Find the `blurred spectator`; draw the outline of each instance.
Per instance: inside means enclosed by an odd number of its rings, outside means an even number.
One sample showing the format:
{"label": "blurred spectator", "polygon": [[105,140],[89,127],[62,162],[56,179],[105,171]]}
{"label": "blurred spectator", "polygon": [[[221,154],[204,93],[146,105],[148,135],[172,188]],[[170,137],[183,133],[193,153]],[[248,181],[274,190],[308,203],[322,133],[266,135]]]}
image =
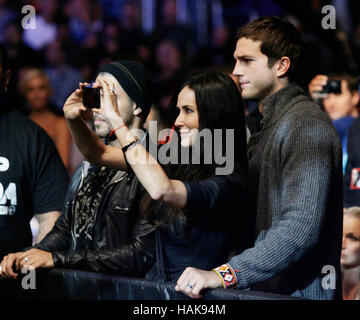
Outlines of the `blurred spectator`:
{"label": "blurred spectator", "polygon": [[7,49],[11,66],[13,71],[17,71],[22,68],[26,66],[36,66],[40,67],[43,63],[43,56],[38,52],[34,50],[25,44],[22,40],[22,32],[23,30],[19,21],[15,21],[5,26],[3,37],[4,41],[3,42]]}
{"label": "blurred spectator", "polygon": [[133,30],[141,27],[141,11],[140,2],[137,0],[128,0],[126,1],[125,1],[121,9],[121,14],[122,14],[121,18],[120,23],[121,28],[125,30]]}
{"label": "blurred spectator", "polygon": [[158,42],[164,39],[166,39],[176,44],[179,49],[183,51],[186,58],[191,60],[194,54],[194,47],[195,43],[194,34],[191,29],[187,26],[183,24],[179,24],[176,19],[177,7],[177,0],[164,0],[162,3],[160,10],[161,10],[161,18],[156,29],[153,34],[154,42]]}
{"label": "blurred spectator", "polygon": [[[340,23],[336,23],[336,29],[324,29],[322,26],[322,21],[325,16],[322,12],[323,7],[330,4],[329,1],[321,0],[291,1],[277,0],[286,11],[297,18],[301,27],[301,32],[307,36],[303,37],[308,41],[310,38],[312,47],[317,49],[308,52],[307,59],[311,63],[306,70],[310,80],[316,73],[325,72],[328,70],[352,72],[359,69],[359,65],[357,65],[354,55],[350,47],[350,41],[349,37],[343,30]],[[322,66],[326,60],[325,70],[318,70],[315,60]],[[319,50],[325,53],[325,55],[321,55],[325,60],[318,59]],[[310,66],[314,66],[314,70],[318,71],[314,74]]]}
{"label": "blurred spectator", "polygon": [[138,46],[144,43],[145,39],[145,36],[142,31],[141,24],[141,11],[140,2],[136,0],[129,0],[124,3],[121,9],[120,15],[121,17],[119,21],[119,36],[118,34],[119,47],[123,55],[119,58],[130,58],[138,50]]}
{"label": "blurred spectator", "polygon": [[360,207],[352,207],[344,211],[343,230],[343,237],[341,261],[343,280],[343,300],[360,300]]}
{"label": "blurred spectator", "polygon": [[213,29],[212,43],[213,53],[213,58],[212,65],[223,65],[229,63],[233,63],[233,49],[234,45],[232,40],[230,37],[230,31],[228,27],[224,25],[225,26],[220,26]]}
{"label": "blurred spectator", "polygon": [[70,171],[69,165],[71,146],[71,136],[64,118],[56,114],[52,110],[54,109],[49,102],[52,91],[49,79],[43,70],[34,69],[27,72],[21,80],[20,85],[20,90],[25,99],[29,114],[29,118],[32,120],[45,130],[48,135],[52,138],[63,162],[68,171]]}
{"label": "blurred spectator", "polygon": [[47,46],[45,52],[46,61],[48,65],[45,69],[45,71],[49,78],[51,83],[51,87],[54,89],[53,94],[51,98],[51,102],[55,104],[58,110],[62,110],[62,108],[67,98],[77,87],[79,82],[82,80],[80,72],[71,66],[66,62],[66,53],[65,49],[63,45],[60,41],[56,40]]}
{"label": "blurred spectator", "polygon": [[119,56],[120,50],[120,30],[117,21],[113,20],[110,20],[105,26],[102,32],[101,41],[102,39],[102,44],[106,53],[106,55],[112,59],[116,58],[118,54]]}
{"label": "blurred spectator", "polygon": [[8,0],[0,0],[0,42],[4,43],[3,33],[8,24],[12,23],[13,21],[17,19],[17,14],[14,10],[10,9],[7,5]]}
{"label": "blurred spectator", "polygon": [[[341,139],[343,152],[343,172],[345,172],[348,158],[347,147],[348,136],[349,130],[354,120],[358,115],[358,107],[360,99],[358,89],[358,81],[357,77],[346,74],[335,74],[328,76],[322,75],[318,75],[309,83],[309,91],[313,98],[322,104],[325,111],[333,122],[334,125]],[[341,93],[323,93],[323,88],[327,83],[329,79],[341,81]]]}
{"label": "blurred spectator", "polygon": [[[343,32],[341,23],[337,24],[337,30],[322,30],[321,21],[324,16],[320,10],[327,2],[322,0],[308,0],[300,2],[290,2],[282,0],[253,0],[201,1],[152,0],[154,10],[153,33],[149,36],[143,33],[142,19],[144,0],[68,0],[64,1],[48,0],[32,0],[27,2],[36,8],[37,25],[36,30],[21,30],[21,2],[0,0],[0,38],[6,34],[7,44],[14,61],[12,67],[22,68],[28,66],[44,68],[43,49],[56,40],[66,48],[66,64],[76,69],[81,75],[81,79],[90,82],[95,76],[95,70],[101,65],[117,59],[127,59],[140,61],[149,70],[158,76],[167,73],[155,63],[158,45],[164,41],[172,42],[182,54],[183,65],[196,69],[213,66],[227,66],[231,61],[234,42],[234,31],[241,24],[259,15],[285,15],[294,22],[307,40],[308,52],[308,68],[304,70],[305,76],[303,87],[316,75],[331,69],[357,70],[360,62],[360,26],[354,14],[360,6],[357,0],[347,0],[343,12],[349,11],[352,16],[351,32]],[[64,78],[49,74],[54,88],[53,102],[61,108],[64,101],[62,97],[67,96],[75,87],[63,94],[62,87],[67,85],[68,81],[59,82]],[[155,98],[164,107],[168,102],[168,98],[176,80],[171,81],[161,91],[155,92]],[[205,23],[210,36],[198,32]],[[195,49],[197,45],[196,40],[199,36],[203,40],[202,48]],[[59,71],[54,62],[48,69],[55,69],[58,76]],[[337,8],[342,5],[342,1],[336,1]],[[18,71],[13,68],[13,77]],[[35,48],[37,56],[30,49]],[[12,23],[16,17],[18,21]],[[10,85],[9,90],[14,91]]]}
{"label": "blurred spectator", "polygon": [[211,42],[209,46],[198,48],[194,64],[198,67],[204,68],[210,66],[218,66],[231,65],[232,68],[233,60],[233,53],[234,41],[231,34],[228,26],[220,26],[213,29],[212,34]]}
{"label": "blurred spectator", "polygon": [[[308,0],[297,2],[292,2],[281,0],[253,0],[201,1],[152,0],[154,10],[153,32],[150,37],[142,32],[142,20],[144,0],[31,0],[26,3],[35,6],[37,15],[37,23],[36,30],[22,30],[21,25],[21,7],[25,2],[0,0],[0,38],[4,39],[10,55],[10,62],[15,80],[19,69],[30,67],[42,68],[47,64],[46,72],[50,78],[54,92],[51,101],[61,109],[66,97],[74,90],[80,80],[91,82],[95,76],[95,70],[100,66],[113,60],[122,59],[137,60],[154,74],[154,81],[157,90],[153,91],[156,103],[155,118],[171,117],[167,112],[170,95],[189,68],[196,69],[215,66],[225,68],[232,62],[232,54],[234,43],[234,31],[240,25],[257,16],[266,15],[287,16],[302,33],[307,43],[308,56],[302,84],[304,88],[316,74],[322,74],[329,70],[358,70],[360,63],[360,24],[355,17],[360,7],[359,1],[351,0],[342,1]],[[325,4],[332,4],[336,6],[339,20],[335,30],[325,30],[320,26],[324,15],[320,11]],[[8,88],[13,101],[16,101],[15,81]],[[197,45],[196,40],[199,36],[203,41],[202,47],[195,50]],[[208,31],[206,35],[198,32],[205,23]],[[346,12],[352,16],[348,22],[343,19]],[[217,3],[216,9],[219,14],[215,14],[213,3]],[[176,61],[181,60],[180,69]],[[44,60],[45,50],[47,54]]]}
{"label": "blurred spectator", "polygon": [[[355,25],[352,33],[351,44],[351,50],[353,53],[354,57],[356,60],[356,62],[360,69],[360,22],[359,20]],[[359,2],[359,6],[360,8],[360,4]],[[360,73],[360,70],[359,71],[358,69],[359,73]]]}
{"label": "blurred spectator", "polygon": [[344,206],[345,208],[353,206],[360,206],[360,118],[357,118],[354,122],[349,131],[347,148],[348,152],[348,160],[345,173],[344,180]]}
{"label": "blurred spectator", "polygon": [[124,2],[128,1],[126,0],[100,0],[100,1],[102,5],[104,17],[105,20],[109,19],[118,18],[118,11],[119,13],[121,9]]}
{"label": "blurred spectator", "polygon": [[35,50],[39,50],[43,49],[46,45],[55,40],[57,36],[57,26],[55,18],[56,14],[58,10],[58,1],[54,0],[39,0],[38,2],[39,6],[37,15],[36,16],[36,29],[26,29],[23,34],[23,39],[24,43]]}
{"label": "blurred spectator", "polygon": [[355,118],[359,116],[358,107],[359,103],[358,80],[356,76],[352,76],[347,74],[334,74],[329,76],[330,79],[337,80],[341,80],[341,93],[339,94],[331,93],[323,99],[323,103],[324,109],[329,116],[333,120],[337,120],[345,117],[349,117]]}
{"label": "blurred spectator", "polygon": [[154,71],[155,66],[154,65],[153,51],[151,45],[151,39],[147,37],[143,37],[140,41],[137,47],[137,55],[140,63],[150,72]]}
{"label": "blurred spectator", "polygon": [[82,0],[70,0],[65,8],[65,14],[69,20],[68,24],[71,37],[75,43],[82,45],[90,34],[100,32],[103,26],[102,23],[102,9],[100,4],[98,1]]}
{"label": "blurred spectator", "polygon": [[11,97],[11,100],[16,108],[21,111],[24,112],[22,108],[22,103],[17,91],[18,73],[22,68],[31,66],[34,67],[42,67],[43,62],[43,58],[42,54],[32,49],[25,44],[22,40],[22,30],[20,21],[15,21],[5,26],[3,36],[4,40],[4,44],[7,50],[9,59],[9,65],[12,71],[12,80],[8,87],[8,93]]}
{"label": "blurred spectator", "polygon": [[119,9],[115,6],[116,11],[112,18],[106,20],[104,29],[102,30],[101,37],[101,45],[106,49],[101,52],[103,56],[106,55],[107,59],[100,63],[103,64],[113,60],[141,60],[147,68],[151,56],[148,36],[143,33],[141,25],[141,8],[140,1],[135,0],[122,1]]}
{"label": "blurred spectator", "polygon": [[155,97],[155,107],[157,108],[158,116],[166,122],[166,118],[172,118],[170,104],[171,97],[176,89],[186,76],[187,70],[184,60],[183,54],[174,42],[167,40],[163,40],[155,47],[155,65],[156,69],[153,74],[153,90]]}
{"label": "blurred spectator", "polygon": [[155,76],[155,81],[160,82],[168,83],[174,81],[183,71],[184,64],[183,57],[182,53],[174,42],[168,40],[164,40],[159,43],[155,49],[155,54],[156,64],[158,71]]}

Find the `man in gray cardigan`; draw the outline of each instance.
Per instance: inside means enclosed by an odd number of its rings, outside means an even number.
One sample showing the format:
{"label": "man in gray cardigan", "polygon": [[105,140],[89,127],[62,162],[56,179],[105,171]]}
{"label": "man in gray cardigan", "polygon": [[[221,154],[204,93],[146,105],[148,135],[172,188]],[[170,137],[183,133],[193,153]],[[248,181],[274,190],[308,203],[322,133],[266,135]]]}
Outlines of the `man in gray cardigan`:
{"label": "man in gray cardigan", "polygon": [[290,23],[278,18],[264,17],[250,22],[238,30],[238,39],[234,56],[236,63],[233,74],[238,77],[244,99],[257,101],[260,105],[249,117],[248,125],[251,132],[248,149],[249,163],[250,199],[251,212],[255,218],[255,242],[254,246],[235,256],[227,263],[209,272],[188,267],[178,280],[176,289],[194,298],[202,297],[201,290],[205,288],[233,288],[272,292],[310,299],[342,299],[340,261],[342,234],[342,159],[341,144],[334,128],[327,117],[305,94],[294,82],[298,73],[304,44],[296,28]]}

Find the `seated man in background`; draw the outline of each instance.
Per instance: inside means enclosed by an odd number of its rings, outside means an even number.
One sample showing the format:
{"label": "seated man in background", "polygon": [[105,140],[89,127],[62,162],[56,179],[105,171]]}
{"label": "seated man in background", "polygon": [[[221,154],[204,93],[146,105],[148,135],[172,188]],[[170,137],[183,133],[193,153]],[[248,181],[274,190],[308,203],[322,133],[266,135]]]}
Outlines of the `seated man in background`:
{"label": "seated man in background", "polygon": [[35,216],[39,223],[39,231],[34,242],[39,242],[52,228],[56,220],[60,216],[64,201],[68,180],[67,174],[54,144],[44,130],[19,112],[11,111],[14,107],[11,100],[6,92],[10,81],[11,73],[8,66],[8,58],[4,47],[0,44],[0,182],[0,261],[10,252],[15,252],[32,245],[32,235],[29,221]]}
{"label": "seated man in background", "polygon": [[[155,259],[155,229],[150,223],[140,218],[139,202],[145,190],[132,171],[126,172],[94,165],[85,161],[78,168],[73,176],[67,195],[65,212],[45,239],[33,248],[24,252],[19,252],[11,255],[6,262],[2,262],[2,276],[16,278],[16,273],[11,269],[15,265],[19,271],[24,265],[30,265],[36,268],[50,268],[55,267],[68,268],[135,276],[143,276],[153,264]],[[148,95],[148,85],[145,70],[138,64],[128,61],[119,61],[103,66],[99,71],[97,79],[114,81],[116,85],[113,89],[117,97],[117,101],[127,126],[134,129],[142,129],[144,123],[151,107],[151,101]],[[107,140],[112,147],[121,147],[109,125],[100,114],[94,113],[94,120],[95,132],[99,137]],[[80,90],[76,90],[65,103],[81,103]],[[104,102],[104,98],[101,94],[101,106]],[[138,139],[146,138],[146,134]]]}

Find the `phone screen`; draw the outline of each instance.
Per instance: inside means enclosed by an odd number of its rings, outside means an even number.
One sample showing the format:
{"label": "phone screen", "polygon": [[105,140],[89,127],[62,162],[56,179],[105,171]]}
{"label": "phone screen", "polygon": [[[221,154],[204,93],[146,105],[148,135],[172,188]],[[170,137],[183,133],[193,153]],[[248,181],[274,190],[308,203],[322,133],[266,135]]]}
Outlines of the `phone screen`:
{"label": "phone screen", "polygon": [[98,88],[87,87],[83,87],[83,104],[88,108],[100,108],[100,89]]}

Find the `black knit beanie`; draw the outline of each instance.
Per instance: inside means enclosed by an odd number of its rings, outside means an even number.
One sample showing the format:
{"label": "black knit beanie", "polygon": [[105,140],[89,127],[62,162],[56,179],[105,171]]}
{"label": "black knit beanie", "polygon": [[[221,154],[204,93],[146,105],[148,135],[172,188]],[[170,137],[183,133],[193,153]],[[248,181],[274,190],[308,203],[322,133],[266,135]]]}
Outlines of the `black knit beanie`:
{"label": "black knit beanie", "polygon": [[106,72],[112,74],[117,80],[128,95],[142,110],[141,116],[145,119],[149,113],[152,104],[152,100],[150,94],[150,89],[149,76],[147,72],[144,67],[132,61],[119,60],[105,65],[98,70],[97,75],[102,72]]}

